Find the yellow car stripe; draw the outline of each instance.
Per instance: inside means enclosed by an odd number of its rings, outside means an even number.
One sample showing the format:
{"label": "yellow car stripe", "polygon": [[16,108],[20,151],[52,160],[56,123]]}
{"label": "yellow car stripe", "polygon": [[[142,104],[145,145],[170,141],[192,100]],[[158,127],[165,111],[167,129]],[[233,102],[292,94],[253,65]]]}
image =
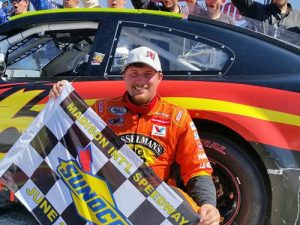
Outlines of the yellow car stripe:
{"label": "yellow car stripe", "polygon": [[292,125],[296,126],[300,126],[300,116],[268,109],[246,105],[230,102],[218,100],[199,98],[174,97],[166,97],[165,100],[171,103],[179,105],[186,108],[190,110],[200,110],[213,111],[234,114],[249,117],[266,121],[274,122]]}
{"label": "yellow car stripe", "polygon": [[56,9],[42,10],[34,11],[17,15],[9,18],[9,20],[14,20],[26,17],[45,14],[63,13],[78,12],[103,12],[116,13],[141,14],[157,15],[181,19],[182,15],[178,13],[174,13],[162,11],[152,10],[132,9],[121,9],[101,8],[69,8],[67,9]]}

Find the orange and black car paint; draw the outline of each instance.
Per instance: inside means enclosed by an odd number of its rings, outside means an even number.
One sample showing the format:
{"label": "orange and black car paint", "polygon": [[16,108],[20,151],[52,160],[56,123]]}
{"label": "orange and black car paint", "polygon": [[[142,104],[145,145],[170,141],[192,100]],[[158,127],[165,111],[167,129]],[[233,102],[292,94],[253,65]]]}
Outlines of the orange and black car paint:
{"label": "orange and black car paint", "polygon": [[[166,72],[158,91],[160,95],[166,100],[187,108],[199,131],[204,146],[214,168],[214,180],[217,191],[218,206],[224,219],[223,224],[256,225],[267,225],[298,224],[300,216],[299,183],[300,171],[300,107],[298,103],[300,99],[300,50],[256,34],[216,22],[194,17],[184,20],[170,16],[162,19],[162,15],[148,14],[144,12],[125,13],[119,12],[99,12],[95,10],[91,12],[54,13],[47,12],[46,16],[39,14],[17,19],[0,26],[0,35],[11,35],[32,26],[33,20],[42,23],[53,21],[78,21],[85,20],[102,21],[98,33],[101,38],[96,38],[92,53],[96,51],[110,53],[114,35],[121,33],[117,29],[119,20],[127,23],[138,21],[143,26],[147,24],[155,24],[199,35],[229,47],[234,53],[234,61],[223,74],[206,74],[202,70],[200,75],[194,75]],[[107,76],[107,70],[111,65],[110,57],[105,57],[100,66],[93,66],[89,64],[84,74],[68,74],[64,77],[0,80],[0,160],[21,134],[30,124],[48,100],[48,93],[53,83],[61,79],[68,79],[80,95],[91,105],[99,98],[115,97],[123,94],[125,89],[121,76],[111,77]],[[13,201],[13,195],[0,185],[0,202]]]}
{"label": "orange and black car paint", "polygon": [[[272,194],[285,193],[290,193],[290,187],[282,184],[294,182],[297,178],[294,170],[300,167],[300,148],[298,136],[300,129],[300,110],[293,107],[294,103],[299,101],[300,97],[299,93],[265,87],[244,84],[194,81],[171,81],[165,80],[160,86],[159,93],[162,97],[169,101],[187,108],[195,122],[200,125],[199,130],[201,135],[202,126],[205,131],[207,126],[220,132],[230,130],[240,137],[236,140],[247,142],[250,153],[257,157],[265,171],[260,171],[266,175],[275,173],[279,177],[270,176],[268,179],[272,186],[276,186]],[[47,83],[19,83],[17,84],[6,84],[0,85],[1,98],[0,102],[1,112],[0,138],[1,142],[1,159],[16,139],[29,125],[48,100],[48,92],[53,84]],[[100,81],[96,82],[83,81],[72,84],[79,93],[91,106],[97,98],[115,97],[124,94],[124,87],[122,81]],[[226,148],[203,138],[203,146],[216,152],[208,152],[210,156],[215,154],[226,155]],[[2,201],[9,200],[14,202],[15,198],[12,193],[7,190],[5,186],[1,186],[2,190]],[[298,204],[296,197],[293,202],[289,201],[289,205]],[[9,144],[3,140],[12,140]],[[180,94],[176,91],[180,88]],[[202,90],[196,92],[190,90]],[[286,106],[282,110],[282,105]],[[21,125],[18,121],[23,121]],[[116,88],[111,89],[112,85]],[[288,97],[289,102],[285,101]]]}

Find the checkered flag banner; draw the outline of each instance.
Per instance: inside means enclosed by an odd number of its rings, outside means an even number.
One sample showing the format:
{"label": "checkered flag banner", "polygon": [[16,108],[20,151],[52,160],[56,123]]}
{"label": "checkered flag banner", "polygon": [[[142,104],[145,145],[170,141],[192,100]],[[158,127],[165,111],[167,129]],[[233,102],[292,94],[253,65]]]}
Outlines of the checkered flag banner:
{"label": "checkered flag banner", "polygon": [[184,196],[177,190],[169,186],[158,178],[128,146],[122,142],[119,138],[91,108],[80,98],[68,82],[60,95],[57,99],[50,100],[36,118],[32,124],[13,146],[0,163],[0,178],[15,195],[18,199],[34,216],[40,224],[71,225],[91,224],[122,225],[130,224],[141,225],[197,224],[199,218]]}

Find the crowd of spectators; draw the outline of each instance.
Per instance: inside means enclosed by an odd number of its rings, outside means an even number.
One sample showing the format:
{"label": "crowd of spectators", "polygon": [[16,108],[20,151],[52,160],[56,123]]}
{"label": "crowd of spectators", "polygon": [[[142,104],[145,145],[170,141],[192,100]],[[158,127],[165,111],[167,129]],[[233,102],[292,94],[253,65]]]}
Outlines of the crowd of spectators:
{"label": "crowd of spectators", "polygon": [[[300,11],[293,9],[288,0],[273,0],[267,5],[251,0],[231,0],[233,4],[237,7],[241,15],[255,19],[262,22],[263,26],[273,25],[277,27],[282,27],[290,30],[294,32],[300,33]],[[222,13],[222,8],[226,0],[204,0],[206,8],[198,4],[196,0],[185,0],[186,5],[178,4],[178,0],[162,0],[158,1],[148,0],[131,0],[133,7],[137,9],[146,9],[166,11],[176,13],[199,15],[211,19],[220,21],[231,24],[235,24],[235,20],[229,15]],[[81,0],[81,5],[79,0],[63,0],[62,6],[58,4],[53,0],[11,0],[11,9],[8,8],[8,0],[0,1],[0,24],[8,21],[8,18],[12,16],[28,12],[30,4],[33,6],[34,10],[40,10],[58,8],[78,8],[81,6],[87,8],[101,7],[98,0]],[[107,7],[112,8],[125,8],[126,0],[107,0]]]}

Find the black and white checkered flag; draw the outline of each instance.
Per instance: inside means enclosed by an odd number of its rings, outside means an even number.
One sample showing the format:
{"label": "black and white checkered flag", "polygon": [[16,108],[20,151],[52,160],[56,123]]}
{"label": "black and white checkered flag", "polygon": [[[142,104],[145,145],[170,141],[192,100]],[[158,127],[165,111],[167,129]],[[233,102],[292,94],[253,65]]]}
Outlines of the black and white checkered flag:
{"label": "black and white checkered flag", "polygon": [[68,82],[58,99],[49,101],[45,108],[40,113],[29,128],[18,140],[0,163],[0,177],[8,187],[42,225],[55,224],[59,225],[68,224],[72,225],[89,224],[121,225],[126,224],[143,225],[196,224],[199,219],[198,214],[194,212],[182,195],[180,195],[157,177],[129,147],[122,142],[119,138],[91,108],[80,98]]}

